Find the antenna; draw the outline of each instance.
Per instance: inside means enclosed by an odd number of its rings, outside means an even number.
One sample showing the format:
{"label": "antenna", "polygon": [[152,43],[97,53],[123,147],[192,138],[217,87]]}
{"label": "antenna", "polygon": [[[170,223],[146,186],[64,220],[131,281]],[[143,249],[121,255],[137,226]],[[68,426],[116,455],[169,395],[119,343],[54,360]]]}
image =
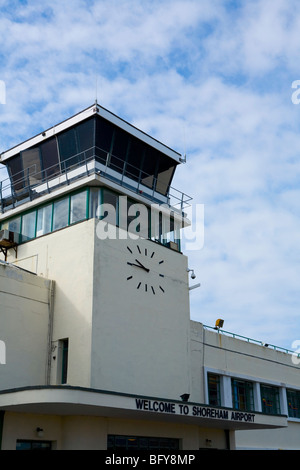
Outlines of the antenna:
{"label": "antenna", "polygon": [[97,105],[98,93],[98,78],[96,74],[95,87],[95,105]]}
{"label": "antenna", "polygon": [[183,158],[179,158],[180,162],[182,163],[186,163],[186,139],[185,124],[184,127],[183,131],[184,135],[183,137],[184,141],[184,154]]}

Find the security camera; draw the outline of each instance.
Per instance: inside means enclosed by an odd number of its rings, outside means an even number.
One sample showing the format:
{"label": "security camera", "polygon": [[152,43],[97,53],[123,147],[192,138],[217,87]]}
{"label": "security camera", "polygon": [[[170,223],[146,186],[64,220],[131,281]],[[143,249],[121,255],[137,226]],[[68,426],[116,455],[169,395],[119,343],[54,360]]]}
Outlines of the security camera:
{"label": "security camera", "polygon": [[187,268],[187,270],[186,268],[187,272],[191,272],[191,279],[195,279],[196,277],[196,276],[193,269]]}

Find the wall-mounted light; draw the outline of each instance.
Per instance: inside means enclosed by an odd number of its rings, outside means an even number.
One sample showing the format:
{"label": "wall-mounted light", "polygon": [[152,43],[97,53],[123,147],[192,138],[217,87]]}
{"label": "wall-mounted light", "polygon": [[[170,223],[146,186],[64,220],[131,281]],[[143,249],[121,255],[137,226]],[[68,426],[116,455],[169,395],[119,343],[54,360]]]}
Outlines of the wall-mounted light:
{"label": "wall-mounted light", "polygon": [[43,437],[44,435],[44,429],[39,427],[38,428],[37,426],[36,431],[38,437]]}
{"label": "wall-mounted light", "polygon": [[182,400],[182,401],[187,402],[190,396],[190,394],[185,394],[187,393],[183,394],[180,396]]}
{"label": "wall-mounted light", "polygon": [[215,323],[215,325],[214,329],[218,329],[223,327],[224,321],[223,319],[217,319]]}

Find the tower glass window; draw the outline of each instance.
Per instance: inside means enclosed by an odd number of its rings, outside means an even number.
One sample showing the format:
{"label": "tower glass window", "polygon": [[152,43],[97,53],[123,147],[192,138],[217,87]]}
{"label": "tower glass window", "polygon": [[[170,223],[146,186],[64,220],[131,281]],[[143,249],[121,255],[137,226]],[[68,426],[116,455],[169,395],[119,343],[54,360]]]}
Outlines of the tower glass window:
{"label": "tower glass window", "polygon": [[40,148],[41,152],[41,156],[43,172],[43,178],[46,179],[56,174],[59,170],[59,160],[57,142],[55,137],[48,140],[41,144]]}
{"label": "tower glass window", "polygon": [[36,211],[34,211],[24,215],[22,218],[22,231],[21,236],[22,234],[22,241],[26,241],[31,239],[35,237],[36,229]]}
{"label": "tower glass window", "polygon": [[58,201],[54,203],[53,214],[53,230],[57,230],[64,227],[68,225],[69,217],[69,198],[65,198]]}
{"label": "tower glass window", "polygon": [[39,208],[37,212],[37,227],[36,236],[39,236],[44,235],[51,232],[52,216],[52,204],[49,204],[49,205]]}
{"label": "tower glass window", "polygon": [[71,196],[70,205],[70,224],[75,223],[83,220],[87,218],[87,193],[88,192],[85,191],[78,193]]}

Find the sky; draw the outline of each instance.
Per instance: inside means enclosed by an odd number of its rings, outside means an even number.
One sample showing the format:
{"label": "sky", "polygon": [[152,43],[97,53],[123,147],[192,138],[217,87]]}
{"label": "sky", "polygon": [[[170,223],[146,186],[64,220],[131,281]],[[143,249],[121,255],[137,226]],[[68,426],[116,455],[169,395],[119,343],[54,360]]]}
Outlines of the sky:
{"label": "sky", "polygon": [[[190,314],[192,319],[213,327],[217,318],[224,319],[224,330],[293,350],[293,343],[300,340],[300,218],[300,81],[300,13],[298,0],[43,0],[0,0],[0,83],[5,84],[5,104],[0,104],[0,153],[52,126],[93,104],[96,98],[99,104],[186,156],[187,162],[178,168],[173,183],[175,188],[193,197],[191,210],[197,207],[204,207],[204,239],[200,247],[186,250],[190,267],[194,270],[201,287],[190,291]],[[0,169],[0,178],[6,177],[5,170]]]}

